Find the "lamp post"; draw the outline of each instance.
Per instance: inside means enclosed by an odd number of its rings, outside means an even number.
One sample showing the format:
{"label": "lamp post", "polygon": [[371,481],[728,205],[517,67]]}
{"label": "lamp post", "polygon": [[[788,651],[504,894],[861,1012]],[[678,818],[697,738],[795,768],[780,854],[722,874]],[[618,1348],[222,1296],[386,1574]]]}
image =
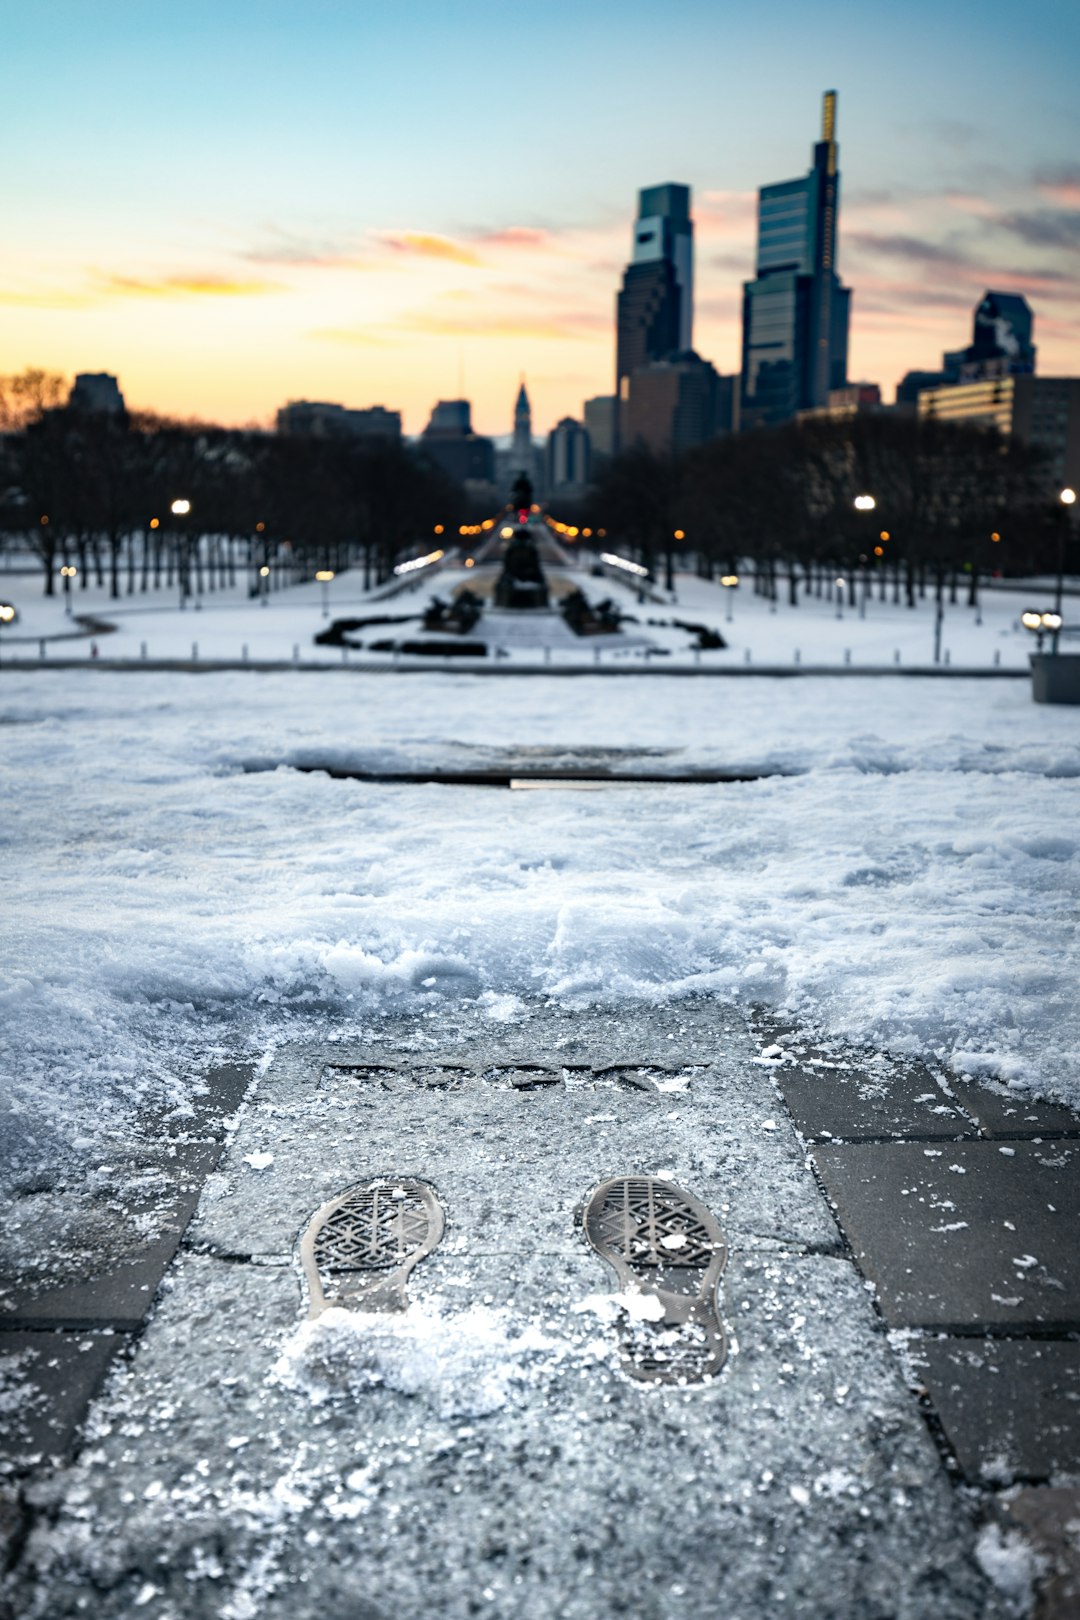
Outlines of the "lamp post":
{"label": "lamp post", "polygon": [[[869,576],[867,560],[863,557],[862,588],[859,610],[859,617],[865,619],[866,614],[866,606],[869,590]],[[853,503],[856,510],[860,512],[870,513],[876,509],[876,498],[870,494],[860,494],[855,497]]]}
{"label": "lamp post", "polygon": [[1071,509],[1077,499],[1076,491],[1067,486],[1060,493],[1059,499],[1061,504],[1061,525],[1059,531],[1057,576],[1054,609],[1055,614],[1061,615],[1062,608],[1065,549],[1071,515]]}
{"label": "lamp post", "polygon": [[843,615],[844,597],[847,583],[844,577],[838,577],[835,582],[837,593],[837,606],[835,616],[837,620],[843,620]]}
{"label": "lamp post", "polygon": [[[190,593],[190,567],[191,561],[190,538],[183,529],[183,565],[180,571],[180,609],[185,610]],[[170,503],[170,511],[176,517],[185,517],[191,514],[191,501],[185,498],[177,498]]]}
{"label": "lamp post", "polygon": [[329,602],[328,591],[329,583],[336,577],[333,570],[318,570],[315,575],[315,579],[322,585],[322,615],[324,619],[329,617]]}
{"label": "lamp post", "polygon": [[65,603],[65,615],[71,616],[70,590],[72,578],[77,577],[78,571],[77,567],[73,565],[63,565],[60,570],[63,584]]}
{"label": "lamp post", "polygon": [[1043,637],[1047,632],[1051,635],[1051,653],[1056,654],[1058,650],[1058,638],[1063,622],[1061,613],[1049,611],[1043,612],[1034,608],[1021,614],[1021,622],[1025,628],[1036,636],[1036,651],[1042,653]]}
{"label": "lamp post", "polygon": [[733,623],[733,593],[739,584],[739,576],[735,574],[728,574],[721,577],[721,584],[725,591],[726,599],[726,607],[725,622]]}

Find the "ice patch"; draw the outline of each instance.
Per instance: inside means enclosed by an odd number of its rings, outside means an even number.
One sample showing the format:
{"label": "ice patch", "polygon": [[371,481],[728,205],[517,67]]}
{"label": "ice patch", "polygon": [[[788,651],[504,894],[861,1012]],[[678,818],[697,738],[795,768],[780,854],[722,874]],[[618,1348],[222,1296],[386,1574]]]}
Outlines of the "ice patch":
{"label": "ice patch", "polygon": [[273,1380],[305,1396],[314,1404],[357,1399],[373,1389],[385,1388],[422,1399],[441,1418],[485,1416],[505,1406],[522,1386],[547,1381],[566,1351],[535,1324],[518,1322],[510,1312],[476,1305],[458,1313],[445,1310],[436,1302],[425,1302],[399,1315],[351,1312],[334,1306],[296,1330],[270,1373]]}

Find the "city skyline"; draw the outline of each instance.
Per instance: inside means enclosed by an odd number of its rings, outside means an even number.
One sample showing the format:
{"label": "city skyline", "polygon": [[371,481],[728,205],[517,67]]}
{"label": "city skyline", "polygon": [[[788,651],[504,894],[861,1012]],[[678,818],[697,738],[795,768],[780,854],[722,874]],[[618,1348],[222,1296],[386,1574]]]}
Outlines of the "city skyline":
{"label": "city skyline", "polygon": [[[726,374],[739,370],[741,284],[754,276],[757,188],[803,168],[823,89],[834,84],[841,94],[844,186],[838,269],[854,293],[849,376],[879,381],[888,399],[900,375],[967,341],[971,308],[989,287],[1026,295],[1035,312],[1041,374],[1080,374],[1080,162],[1080,126],[1067,68],[1080,24],[1062,5],[1036,4],[1020,23],[1004,5],[913,6],[902,26],[834,3],[807,17],[785,2],[762,25],[683,3],[665,22],[665,38],[678,62],[679,96],[660,95],[646,7],[628,4],[615,27],[597,5],[555,5],[527,24],[485,4],[448,13],[420,4],[412,25],[376,14],[342,18],[329,3],[308,7],[302,27],[282,4],[233,5],[224,19],[200,0],[178,17],[147,19],[127,0],[86,9],[47,1],[10,27],[5,54],[5,143],[20,159],[9,179],[8,237],[0,283],[0,370],[114,371],[131,406],[231,422],[267,421],[291,397],[402,409],[408,434],[420,432],[436,399],[468,396],[479,432],[506,433],[523,371],[540,431],[614,385],[614,300],[627,258],[639,190],[669,182],[691,186],[697,251],[694,347]],[[778,57],[772,40],[787,27],[794,47]],[[43,117],[38,86],[47,69],[51,100]],[[707,87],[724,62],[723,95]]]}

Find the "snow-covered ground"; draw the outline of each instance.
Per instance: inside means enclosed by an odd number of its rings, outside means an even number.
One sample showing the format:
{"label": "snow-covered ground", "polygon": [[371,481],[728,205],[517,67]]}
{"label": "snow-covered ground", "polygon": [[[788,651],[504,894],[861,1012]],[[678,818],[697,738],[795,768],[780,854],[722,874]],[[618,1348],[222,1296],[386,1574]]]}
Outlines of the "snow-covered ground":
{"label": "snow-covered ground", "polygon": [[[797,608],[782,600],[775,607],[754,594],[749,576],[730,596],[720,585],[680,572],[673,601],[639,603],[634,589],[615,578],[595,578],[586,570],[570,569],[566,577],[595,600],[609,595],[640,624],[627,627],[626,637],[574,642],[556,636],[550,653],[554,663],[591,661],[599,644],[604,661],[640,660],[642,633],[673,662],[694,662],[694,638],[670,623],[680,618],[720,629],[729,647],[700,654],[702,666],[755,664],[871,667],[899,663],[906,668],[932,666],[934,649],[934,602],[929,595],[912,610],[874,595],[864,609],[846,599],[838,618],[838,602],[801,594]],[[65,615],[63,598],[44,599],[38,575],[0,573],[0,596],[18,606],[20,622],[0,634],[0,655],[38,657],[38,638],[46,638],[49,657],[89,657],[92,639],[102,658],[140,659],[144,643],[148,659],[190,659],[194,643],[199,659],[341,663],[338,649],[316,647],[313,637],[328,624],[322,613],[323,588],[315,583],[269,593],[266,607],[249,597],[246,570],[235,588],[203,593],[200,606],[180,610],[175,589],[124,596],[115,603],[97,586],[71,593],[72,618]],[[1031,594],[1012,587],[983,591],[981,610],[945,603],[941,642],[942,658],[953,667],[1026,669],[1033,642],[1018,619]],[[433,591],[446,598],[461,584],[475,583],[478,571],[455,565],[426,576],[412,589],[382,601],[363,591],[359,573],[341,573],[326,589],[331,618],[420,613]],[[116,627],[112,633],[63,639],[81,630],[73,615],[93,615]],[[524,644],[510,649],[510,663],[542,663],[541,648]],[[416,626],[374,627],[362,640],[415,634]],[[1050,606],[1044,592],[1036,592],[1037,606]],[[390,662],[390,654],[363,655]],[[483,620],[474,635],[483,639]]]}
{"label": "snow-covered ground", "polygon": [[[592,677],[496,682],[460,674],[176,674],[67,671],[0,674],[4,849],[3,1022],[10,1105],[55,1145],[101,1144],[141,1103],[184,1100],[207,1057],[312,1032],[356,1035],[375,1014],[466,997],[509,1019],[535,994],[566,1002],[667,999],[695,992],[782,1008],[834,1035],[872,1042],[1080,1103],[1077,904],[1080,893],[1080,735],[1076,710],[1033,705],[1028,682],[875,678],[711,681]],[[612,760],[611,750],[655,749],[649,767],[690,763],[799,770],[802,774],[727,785],[623,787],[589,793],[381,784],[296,772],[286,761],[320,757],[361,764],[462,765],[526,750]]]}

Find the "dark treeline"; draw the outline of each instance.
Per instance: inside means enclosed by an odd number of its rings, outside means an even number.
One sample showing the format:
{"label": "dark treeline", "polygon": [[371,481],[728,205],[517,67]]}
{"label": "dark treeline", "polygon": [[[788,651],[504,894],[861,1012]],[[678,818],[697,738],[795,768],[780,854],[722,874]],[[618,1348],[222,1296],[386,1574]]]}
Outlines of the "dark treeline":
{"label": "dark treeline", "polygon": [[[783,590],[794,605],[802,589],[831,595],[835,576],[912,605],[929,586],[955,600],[961,585],[974,605],[980,576],[1050,572],[1056,567],[1061,533],[1060,504],[1047,494],[1047,471],[1037,453],[981,428],[867,413],[844,421],[815,420],[713,441],[680,458],[661,458],[639,447],[611,460],[599,477],[583,520],[604,527],[652,571],[664,570],[670,587],[674,554],[694,555],[702,575],[735,574],[750,561],[758,589],[774,598]],[[856,509],[855,498],[869,494],[876,504],[870,511]]]}
{"label": "dark treeline", "polygon": [[[462,489],[412,449],[391,443],[300,438],[172,422],[151,416],[120,416],[58,408],[47,377],[35,373],[42,387],[7,391],[6,430],[0,442],[0,539],[31,547],[43,564],[46,594],[55,594],[60,567],[76,565],[83,586],[93,577],[117,596],[172,584],[191,595],[236,582],[237,568],[251,567],[253,590],[300,581],[320,569],[363,568],[365,586],[387,577],[397,559],[441,523],[450,531],[464,513]],[[175,501],[190,502],[189,513],[173,515]]]}

